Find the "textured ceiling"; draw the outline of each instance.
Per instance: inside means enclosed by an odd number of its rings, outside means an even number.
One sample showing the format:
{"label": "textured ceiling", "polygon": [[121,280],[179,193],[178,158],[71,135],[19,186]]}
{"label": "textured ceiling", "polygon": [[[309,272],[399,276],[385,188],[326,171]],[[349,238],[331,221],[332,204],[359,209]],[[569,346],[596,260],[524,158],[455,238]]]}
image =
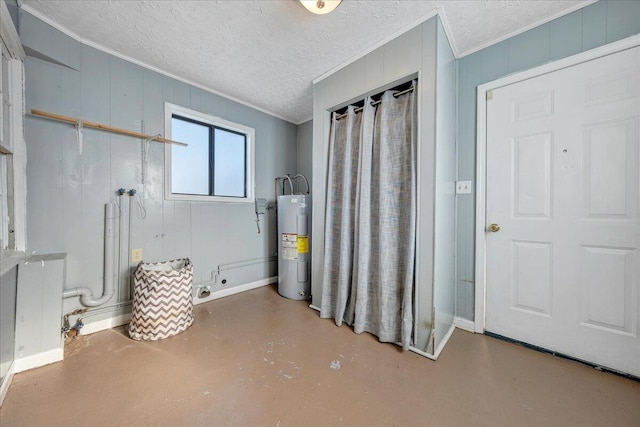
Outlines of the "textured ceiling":
{"label": "textured ceiling", "polygon": [[346,0],[329,15],[312,15],[295,0],[228,1],[89,1],[25,0],[21,2],[26,11],[32,12],[90,44],[100,46],[126,57],[254,106],[295,123],[309,119],[312,114],[312,80],[369,49],[390,36],[415,24],[439,7],[446,17],[449,34],[457,54],[461,56],[530,26],[587,4],[592,1],[385,1],[381,0],[369,1]]}

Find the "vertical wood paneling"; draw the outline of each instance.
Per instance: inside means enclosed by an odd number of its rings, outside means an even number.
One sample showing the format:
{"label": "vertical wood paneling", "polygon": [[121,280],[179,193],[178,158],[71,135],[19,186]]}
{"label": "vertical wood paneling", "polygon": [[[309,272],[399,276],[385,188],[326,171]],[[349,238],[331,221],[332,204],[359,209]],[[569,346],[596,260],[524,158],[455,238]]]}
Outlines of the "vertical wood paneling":
{"label": "vertical wood paneling", "polygon": [[191,102],[191,87],[185,83],[179,81],[173,80],[174,94],[174,103],[181,106],[188,107]]}
{"label": "vertical wood paneling", "polygon": [[606,26],[607,32],[606,41],[609,43],[638,33],[638,28],[640,25],[640,1],[634,0],[629,1],[611,1],[607,2],[607,19]]}
{"label": "vertical wood paneling", "polygon": [[34,256],[28,262],[20,264],[18,268],[18,286],[16,300],[16,327],[15,331],[16,349],[16,357],[20,358],[60,348],[61,344],[62,305],[61,297],[64,274],[64,256],[60,254],[51,254],[53,255]]}
{"label": "vertical wood paneling", "polygon": [[[173,204],[173,223],[166,223],[170,226],[169,230],[173,232],[175,237],[175,247],[172,254],[168,253],[168,259],[172,259],[180,257],[188,257],[193,259],[194,251],[194,247],[192,243],[192,239],[191,230],[199,224],[193,224],[191,220],[191,212],[192,204],[189,202],[181,201],[169,202],[169,203]],[[169,219],[170,215],[166,218]]]}
{"label": "vertical wood paneling", "polygon": [[41,321],[39,327],[41,335],[40,343],[41,347],[40,351],[44,351],[61,347],[61,338],[60,334],[62,323],[61,313],[62,307],[61,296],[62,298],[62,287],[65,271],[65,259],[61,256],[57,255],[53,257],[47,257],[42,266],[42,310],[39,314]]}
{"label": "vertical wood paneling", "polygon": [[[504,76],[508,74],[541,65],[551,60],[556,60],[640,33],[640,1],[600,1],[572,13],[463,58],[458,61],[459,72],[458,81],[458,180],[475,180],[476,114],[476,90],[478,85]],[[457,238],[458,280],[457,315],[469,319],[473,319],[473,280],[475,233],[475,207],[474,198],[470,196],[458,196]]]}
{"label": "vertical wood paneling", "polygon": [[[27,142],[27,228],[28,248],[38,247],[41,251],[54,252],[62,250],[64,231],[62,227],[63,208],[62,201],[62,154],[61,139],[62,125],[26,115],[25,126],[25,138]],[[50,111],[57,111],[60,107],[60,99],[58,85],[60,81],[60,71],[59,67],[34,58],[26,57],[25,68],[35,70],[25,75],[25,86],[29,87],[33,96],[26,99],[27,109],[38,108]],[[35,173],[28,173],[31,169]]]}
{"label": "vertical wood paneling", "polygon": [[[148,134],[164,133],[164,102],[171,102],[252,127],[256,129],[256,197],[272,198],[274,176],[296,172],[296,126],[225,98],[156,73],[78,43],[25,12],[22,39],[26,46],[78,70],[28,57],[25,66],[27,107],[76,116],[89,120],[137,131],[143,126]],[[74,127],[27,116],[26,136],[29,161],[27,166],[28,192],[28,248],[40,252],[68,252],[67,287],[88,286],[98,295],[102,292],[104,204],[117,199],[115,193],[117,188],[136,189],[142,198],[141,163],[141,140],[85,129],[83,154],[79,155]],[[208,281],[217,264],[271,255],[275,250],[275,242],[269,243],[275,224],[272,218],[262,222],[263,233],[258,236],[255,224],[254,206],[251,202],[238,204],[164,201],[164,145],[151,142],[144,190],[146,218],[142,218],[137,207],[133,204],[132,248],[142,248],[145,261],[190,257],[195,265],[195,282]],[[122,196],[123,229],[121,280],[123,288],[127,281],[129,196]],[[237,269],[230,287],[263,279],[274,270],[267,266]],[[64,300],[64,309],[69,311],[80,306],[77,298]]]}
{"label": "vertical wood paneling", "polygon": [[[68,257],[68,278],[73,283],[82,283],[83,279],[82,259],[83,249],[83,243],[82,233],[76,232],[82,229],[84,218],[82,207],[83,183],[83,167],[82,156],[79,150],[75,129],[70,126],[59,125],[62,139],[58,142],[62,150],[62,201],[63,213],[61,227],[64,232],[63,247],[68,248],[73,248]],[[80,110],[80,73],[60,66],[60,106],[58,111],[73,117],[78,117]]]}
{"label": "vertical wood paneling", "polygon": [[385,58],[384,65],[384,77],[386,81],[393,81],[404,77],[420,68],[422,61],[422,56],[415,53],[422,50],[424,41],[422,37],[423,33],[423,26],[418,26],[384,45],[383,49]]}
{"label": "vertical wood paneling", "polygon": [[[164,145],[151,142],[148,149],[144,183],[139,186],[140,195],[144,200],[144,205],[146,212],[146,217],[143,222],[144,232],[143,254],[145,261],[154,262],[162,261],[165,257],[164,251],[167,234],[164,230],[164,201],[163,184]],[[148,70],[143,70],[143,113],[142,117],[146,131],[150,134],[164,134],[164,103],[162,99],[162,81],[159,75]]]}
{"label": "vertical wood paneling", "polygon": [[208,92],[205,92],[201,98],[203,112],[219,117],[227,117],[227,105],[222,97]]}
{"label": "vertical wood paneling", "polygon": [[606,32],[607,34],[607,22],[606,18],[607,12],[607,1],[600,1],[581,10],[583,19],[582,35],[582,50],[585,51],[604,45],[607,41]]}
{"label": "vertical wood paneling", "polygon": [[[485,81],[490,81],[504,74],[506,68],[508,70],[509,58],[509,44],[507,41],[503,41],[487,48],[483,50],[483,54],[478,56],[481,58],[481,78]],[[474,70],[473,74],[467,77],[469,78],[474,77],[475,81],[479,70]],[[469,57],[466,57],[461,60],[467,59]],[[470,57],[474,57],[473,53]]]}
{"label": "vertical wood paneling", "polygon": [[578,53],[582,51],[582,30],[583,18],[582,13],[573,13],[559,18],[549,23],[550,29],[550,58],[552,61]]}
{"label": "vertical wood paneling", "polygon": [[40,263],[32,263],[19,266],[18,287],[16,303],[17,308],[16,317],[16,355],[18,358],[37,353],[40,347],[41,329],[40,331],[41,322],[40,313],[42,312],[44,303],[42,294],[43,270]]}
{"label": "vertical wood paneling", "polygon": [[550,53],[549,36],[550,38],[549,23],[544,25],[534,28],[524,33],[515,36],[509,39],[509,72],[516,72],[530,68],[548,61],[550,57]]}
{"label": "vertical wood paneling", "polygon": [[15,357],[15,351],[16,311],[17,289],[17,271],[18,267],[15,266],[0,276],[0,282],[3,284],[0,287],[0,335],[2,338],[0,341],[0,367],[0,384],[2,383],[7,373],[8,368],[12,363]]}
{"label": "vertical wood paneling", "polygon": [[375,87],[380,82],[384,80],[385,71],[384,70],[384,49],[377,49],[363,57],[365,73],[364,76],[365,87],[370,88]]}
{"label": "vertical wood paneling", "polygon": [[[80,252],[73,246],[66,247],[68,252],[67,279],[68,286],[86,286],[97,292],[101,291],[103,274],[102,261],[103,256],[104,204],[112,196],[111,171],[111,141],[110,134],[94,130],[85,130],[83,134],[82,177],[82,192],[74,195],[82,200],[82,218],[79,222],[82,241],[82,248]],[[111,103],[109,55],[92,49],[82,47],[81,64],[80,110],[77,116],[102,123],[109,123],[111,118]],[[80,278],[74,271],[75,266],[79,261],[82,271]]]}

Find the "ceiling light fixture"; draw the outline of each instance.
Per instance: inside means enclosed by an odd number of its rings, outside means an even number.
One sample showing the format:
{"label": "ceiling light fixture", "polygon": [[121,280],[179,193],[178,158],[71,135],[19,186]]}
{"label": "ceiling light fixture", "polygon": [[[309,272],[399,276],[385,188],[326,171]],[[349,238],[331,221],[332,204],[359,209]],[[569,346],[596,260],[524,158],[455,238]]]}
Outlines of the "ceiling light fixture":
{"label": "ceiling light fixture", "polygon": [[306,9],[315,14],[325,14],[329,13],[339,6],[342,0],[300,0],[300,2]]}

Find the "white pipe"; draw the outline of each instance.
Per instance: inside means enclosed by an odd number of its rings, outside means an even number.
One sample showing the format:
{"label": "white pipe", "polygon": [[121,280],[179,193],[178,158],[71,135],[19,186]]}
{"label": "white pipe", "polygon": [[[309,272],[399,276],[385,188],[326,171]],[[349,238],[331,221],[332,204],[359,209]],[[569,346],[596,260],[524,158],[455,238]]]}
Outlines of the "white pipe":
{"label": "white pipe", "polygon": [[121,298],[125,300],[127,299],[127,295],[123,295],[121,283],[122,279],[122,270],[121,266],[122,262],[122,230],[123,226],[122,203],[122,196],[124,195],[119,193],[118,196],[118,236],[117,265],[117,269],[116,273],[117,277],[117,290]]}
{"label": "white pipe", "polygon": [[132,203],[133,199],[132,190],[130,190],[129,195],[129,208],[128,215],[129,213],[128,228],[128,241],[127,264],[127,270],[126,268],[127,279],[126,300],[132,299],[133,292],[132,291],[132,270],[131,266],[132,262],[132,231],[133,209]]}
{"label": "white pipe", "polygon": [[[306,177],[302,174],[298,174],[294,176],[293,179],[294,180],[300,177],[304,180],[307,189],[306,194],[309,194],[309,190],[310,190],[308,181]],[[300,192],[299,194],[304,194]]]}
{"label": "white pipe", "polygon": [[106,203],[105,208],[104,237],[104,269],[103,292],[102,296],[95,298],[91,289],[84,287],[64,290],[63,294],[63,298],[68,298],[80,296],[80,301],[84,306],[95,307],[102,305],[111,299],[115,293],[114,284],[114,241],[115,203]]}

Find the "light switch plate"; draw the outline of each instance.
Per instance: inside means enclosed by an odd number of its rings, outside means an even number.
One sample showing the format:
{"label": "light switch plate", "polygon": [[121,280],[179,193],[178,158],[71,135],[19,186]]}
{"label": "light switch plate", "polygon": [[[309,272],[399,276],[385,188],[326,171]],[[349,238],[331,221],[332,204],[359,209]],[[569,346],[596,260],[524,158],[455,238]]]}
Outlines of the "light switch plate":
{"label": "light switch plate", "polygon": [[456,184],[456,194],[470,194],[471,192],[471,181],[457,181]]}
{"label": "light switch plate", "polygon": [[141,262],[143,259],[143,252],[142,248],[136,248],[138,249],[133,249],[131,254],[132,260],[133,263]]}

